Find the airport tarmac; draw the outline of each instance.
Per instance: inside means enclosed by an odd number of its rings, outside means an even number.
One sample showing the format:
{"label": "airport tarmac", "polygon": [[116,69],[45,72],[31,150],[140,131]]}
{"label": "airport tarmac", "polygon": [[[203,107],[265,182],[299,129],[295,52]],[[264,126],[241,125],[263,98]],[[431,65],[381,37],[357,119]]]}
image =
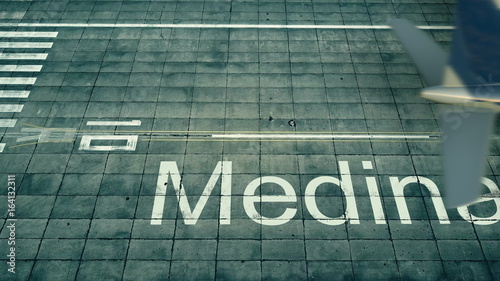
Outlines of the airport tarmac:
{"label": "airport tarmac", "polygon": [[442,202],[443,186],[440,151],[439,106],[418,96],[423,83],[418,71],[386,23],[390,18],[409,18],[448,51],[452,38],[454,1],[445,0],[145,1],[0,1],[0,203],[2,215],[0,237],[0,280],[500,280],[500,145],[498,120],[491,141],[481,202],[454,209],[445,209]]}

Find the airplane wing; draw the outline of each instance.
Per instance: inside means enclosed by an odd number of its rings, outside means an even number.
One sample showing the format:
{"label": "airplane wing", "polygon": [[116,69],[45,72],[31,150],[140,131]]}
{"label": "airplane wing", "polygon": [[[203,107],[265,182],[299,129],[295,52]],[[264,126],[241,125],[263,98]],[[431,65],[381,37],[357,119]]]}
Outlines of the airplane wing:
{"label": "airplane wing", "polygon": [[428,87],[441,85],[445,66],[446,66],[448,59],[448,54],[435,42],[428,36],[409,22],[409,21],[402,19],[392,19],[390,24],[406,50],[416,65],[424,80]]}
{"label": "airplane wing", "polygon": [[476,111],[456,110],[456,107],[451,105],[445,105],[445,111],[440,117],[440,126],[443,133],[443,143],[442,150],[445,191],[444,201],[446,208],[453,208],[473,202],[478,198],[480,191],[481,179],[484,174],[486,166],[489,140],[496,114],[494,111]]}
{"label": "airplane wing", "polygon": [[[440,117],[440,125],[443,132],[443,147],[442,151],[443,157],[444,183],[444,200],[447,208],[453,208],[475,201],[479,195],[481,177],[484,175],[489,137],[491,133],[496,112],[488,109],[469,108],[456,104],[443,106],[445,110]],[[405,48],[416,64],[428,87],[460,87],[471,90],[465,85],[470,85],[472,74],[465,69],[468,65],[462,60],[458,61],[453,58],[460,58],[459,54],[466,55],[468,50],[464,44],[464,36],[459,32],[455,32],[453,49],[454,53],[450,61],[451,66],[448,65],[449,56],[429,37],[406,20],[397,19],[389,22]],[[474,99],[474,93],[471,93],[470,98]]]}

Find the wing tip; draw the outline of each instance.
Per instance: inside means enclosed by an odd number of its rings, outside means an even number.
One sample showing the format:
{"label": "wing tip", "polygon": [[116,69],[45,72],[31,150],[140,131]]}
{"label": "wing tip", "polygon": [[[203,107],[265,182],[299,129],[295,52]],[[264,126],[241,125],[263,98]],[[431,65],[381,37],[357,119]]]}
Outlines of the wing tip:
{"label": "wing tip", "polygon": [[478,199],[479,195],[475,196],[455,196],[445,195],[444,200],[444,204],[446,209],[452,209],[465,206],[470,204],[474,202]]}

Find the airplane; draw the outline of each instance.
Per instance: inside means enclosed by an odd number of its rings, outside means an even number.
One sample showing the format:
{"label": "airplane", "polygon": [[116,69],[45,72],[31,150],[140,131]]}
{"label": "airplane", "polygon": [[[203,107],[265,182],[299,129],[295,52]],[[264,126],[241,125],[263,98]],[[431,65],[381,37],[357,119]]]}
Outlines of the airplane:
{"label": "airplane", "polygon": [[446,208],[455,208],[477,201],[481,188],[481,180],[485,172],[488,150],[489,138],[493,131],[495,118],[500,109],[500,0],[458,0],[456,3],[455,26],[451,48],[449,55],[435,42],[423,32],[404,19],[393,19],[389,23],[401,43],[416,65],[427,87],[422,90],[421,97],[444,105],[439,120],[443,136],[442,149],[444,180],[444,201]]}

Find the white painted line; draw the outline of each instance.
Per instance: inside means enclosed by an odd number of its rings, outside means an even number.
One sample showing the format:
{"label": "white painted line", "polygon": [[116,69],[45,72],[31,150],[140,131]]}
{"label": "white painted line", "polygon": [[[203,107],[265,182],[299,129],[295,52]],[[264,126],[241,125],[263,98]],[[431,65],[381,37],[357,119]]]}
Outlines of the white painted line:
{"label": "white painted line", "polygon": [[139,120],[134,120],[130,121],[87,121],[87,125],[90,126],[139,126],[141,125],[141,121]]}
{"label": "white painted line", "polygon": [[[10,32],[6,31],[8,32],[0,32],[0,37],[28,37],[33,38],[50,37],[52,38],[57,37],[58,33],[59,32]],[[1,25],[5,26],[4,24]]]}
{"label": "white painted line", "polygon": [[14,127],[17,121],[16,119],[0,119],[0,127],[6,128],[5,127],[11,128]]}
{"label": "white painted line", "polygon": [[47,58],[48,54],[44,53],[0,53],[0,59],[5,60],[44,60]]}
{"label": "white painted line", "polygon": [[0,42],[0,48],[43,48],[45,49],[52,48],[53,44],[52,42]]}
{"label": "white painted line", "polygon": [[0,71],[3,72],[40,72],[42,68],[42,65],[0,65]]}
{"label": "white painted line", "polygon": [[36,82],[36,78],[32,77],[0,77],[0,85],[32,85]]}
{"label": "white painted line", "polygon": [[4,149],[6,144],[4,143],[0,143],[0,153],[3,152]]}
{"label": "white painted line", "polygon": [[362,161],[362,163],[363,169],[367,169],[368,170],[373,169],[373,166],[371,161]]}
{"label": "white painted line", "polygon": [[[138,135],[97,135],[99,136],[91,135],[83,135],[81,141],[79,150],[102,151],[119,151],[117,150],[126,151],[134,151],[137,145],[138,139]],[[123,140],[127,141],[126,145],[118,146],[115,145],[111,146],[95,145],[91,145],[92,140],[107,140],[111,141],[118,140]]]}
{"label": "white painted line", "polygon": [[28,98],[30,93],[30,91],[20,91],[4,90],[0,90],[0,98]]}
{"label": "white painted line", "polygon": [[373,135],[339,134],[214,134],[210,136],[213,138],[232,139],[298,139],[428,139],[432,137],[428,135]]}
{"label": "white painted line", "polygon": [[[0,26],[15,27],[75,27],[120,28],[120,27],[127,28],[213,28],[248,29],[252,28],[259,29],[391,29],[391,27],[387,25],[275,25],[253,24],[136,24],[118,23],[114,24],[94,23],[0,23]],[[454,26],[417,26],[421,29],[432,30],[454,29]]]}
{"label": "white painted line", "polygon": [[0,112],[21,112],[24,106],[25,105],[11,104],[0,104]]}

